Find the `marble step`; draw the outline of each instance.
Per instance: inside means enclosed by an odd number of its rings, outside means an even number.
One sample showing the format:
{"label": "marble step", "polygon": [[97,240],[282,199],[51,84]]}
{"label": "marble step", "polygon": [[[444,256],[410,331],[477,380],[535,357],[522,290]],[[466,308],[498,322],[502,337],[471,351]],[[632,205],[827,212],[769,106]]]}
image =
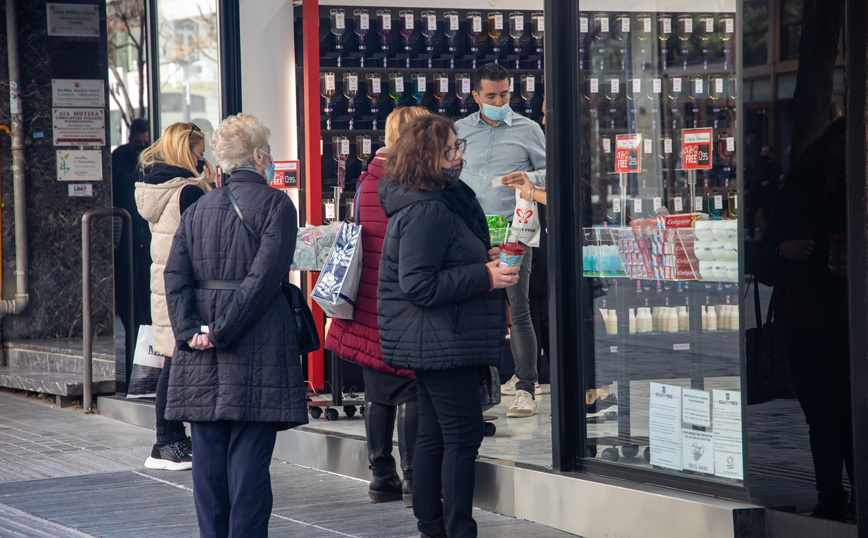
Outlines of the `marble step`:
{"label": "marble step", "polygon": [[[43,369],[18,366],[1,366],[0,371],[0,387],[10,388],[49,394],[66,397],[81,396],[83,392],[83,376],[79,373],[47,371]],[[93,375],[93,394],[104,394],[115,393],[115,378]]]}
{"label": "marble step", "polygon": [[[69,373],[76,374],[80,377],[83,372],[83,340],[79,339],[13,340],[4,343],[6,354],[6,366],[40,370],[50,373]],[[93,348],[93,377],[115,378],[115,341],[112,337],[94,339]]]}

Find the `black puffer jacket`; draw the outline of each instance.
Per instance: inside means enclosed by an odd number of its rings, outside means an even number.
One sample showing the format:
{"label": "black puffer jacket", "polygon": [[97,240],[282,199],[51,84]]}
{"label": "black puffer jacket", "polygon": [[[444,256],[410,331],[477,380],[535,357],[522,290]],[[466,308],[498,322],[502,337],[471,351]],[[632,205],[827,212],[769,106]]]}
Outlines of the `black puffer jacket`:
{"label": "black puffer jacket", "polygon": [[[392,367],[419,370],[441,370],[481,365],[499,366],[502,362],[501,344],[505,335],[504,295],[500,289],[489,293],[488,242],[474,232],[441,191],[411,191],[388,179],[380,181],[379,196],[389,222],[384,242],[379,273],[378,302],[378,321],[383,360]],[[462,194],[485,220],[471,189],[463,185]]]}
{"label": "black puffer jacket", "polygon": [[[297,210],[285,194],[268,186],[264,178],[253,170],[235,170],[229,184],[245,218],[261,238],[261,245],[249,233],[234,210],[224,189],[216,189],[203,197],[183,214],[164,273],[170,317],[177,344],[172,363],[166,416],[168,420],[205,421],[227,420],[281,423],[281,429],[307,423],[307,411],[300,359],[293,327],[293,314],[284,296],[279,290],[279,284],[288,274],[293,257],[297,232]],[[215,348],[203,351],[193,350],[185,343],[206,324]],[[194,280],[242,281],[238,290],[195,289]]]}

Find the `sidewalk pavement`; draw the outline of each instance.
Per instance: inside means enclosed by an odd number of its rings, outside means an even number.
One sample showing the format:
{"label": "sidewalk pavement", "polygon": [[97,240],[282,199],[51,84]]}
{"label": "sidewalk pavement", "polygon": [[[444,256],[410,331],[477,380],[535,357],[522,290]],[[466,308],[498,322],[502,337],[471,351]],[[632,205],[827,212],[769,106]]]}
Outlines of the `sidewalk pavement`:
{"label": "sidewalk pavement", "polygon": [[[80,410],[58,409],[44,402],[0,391],[0,537],[65,538],[178,538],[199,536],[192,494],[192,479],[189,472],[151,471],[143,467],[155,437],[152,431],[96,415],[84,415]],[[366,482],[274,460],[271,467],[274,504],[270,525],[270,537],[316,538],[357,537],[398,538],[419,536],[412,511],[399,502],[374,505],[368,502]],[[559,538],[573,535],[533,523],[480,510],[474,510],[481,538]]]}

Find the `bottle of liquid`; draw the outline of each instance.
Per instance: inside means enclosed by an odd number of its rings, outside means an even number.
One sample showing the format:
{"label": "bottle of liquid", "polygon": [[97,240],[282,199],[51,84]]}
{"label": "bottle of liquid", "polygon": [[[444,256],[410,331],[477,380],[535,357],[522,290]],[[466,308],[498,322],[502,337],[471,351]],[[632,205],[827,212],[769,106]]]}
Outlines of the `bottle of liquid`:
{"label": "bottle of liquid", "polygon": [[650,307],[646,307],[639,309],[640,311],[637,317],[637,324],[638,332],[643,333],[648,333],[652,332],[653,326],[651,311]]}
{"label": "bottle of liquid", "polygon": [[637,331],[637,320],[636,315],[634,309],[629,309],[628,328],[628,334],[635,334]]}
{"label": "bottle of liquid", "polygon": [[675,308],[668,308],[668,315],[666,321],[666,326],[667,332],[672,333],[677,333],[679,329],[679,323],[678,316],[677,312]]}
{"label": "bottle of liquid", "polygon": [[718,307],[719,312],[718,319],[718,330],[730,330],[730,305],[722,305]]}
{"label": "bottle of liquid", "polygon": [[651,329],[655,332],[659,330],[659,325],[658,323],[660,307],[653,307],[651,317]]}
{"label": "bottle of liquid", "polygon": [[716,307],[709,305],[707,308],[706,322],[708,331],[717,331],[717,322]]}
{"label": "bottle of liquid", "polygon": [[738,331],[740,328],[740,321],[738,305],[732,305],[732,311],[730,317],[730,324],[731,330]]}
{"label": "bottle of liquid", "polygon": [[679,332],[689,332],[689,318],[688,311],[686,306],[678,307],[678,328]]}
{"label": "bottle of liquid", "polygon": [[701,327],[703,331],[707,330],[707,313],[706,306],[704,305],[702,306],[701,307]]}
{"label": "bottle of liquid", "polygon": [[617,314],[616,310],[611,309],[606,317],[605,322],[606,333],[609,335],[616,335],[618,326]]}

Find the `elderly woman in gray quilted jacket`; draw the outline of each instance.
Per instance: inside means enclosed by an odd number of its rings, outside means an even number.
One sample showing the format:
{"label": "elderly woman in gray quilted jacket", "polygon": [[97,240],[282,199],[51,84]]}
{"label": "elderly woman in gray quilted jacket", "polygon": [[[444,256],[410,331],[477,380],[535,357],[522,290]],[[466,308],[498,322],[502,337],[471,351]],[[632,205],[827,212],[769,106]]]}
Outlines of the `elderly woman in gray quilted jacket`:
{"label": "elderly woman in gray quilted jacket", "polygon": [[212,143],[213,152],[224,170],[231,174],[226,186],[208,193],[186,211],[174,239],[165,274],[168,307],[177,348],[169,384],[167,418],[191,422],[196,455],[193,462],[194,497],[201,537],[266,537],[272,502],[269,468],[277,432],[307,422],[306,399],[292,311],[280,289],[280,282],[288,276],[296,242],[297,216],[295,207],[284,193],[269,186],[266,179],[274,173],[267,128],[254,116],[241,114],[227,118],[216,130]]}

